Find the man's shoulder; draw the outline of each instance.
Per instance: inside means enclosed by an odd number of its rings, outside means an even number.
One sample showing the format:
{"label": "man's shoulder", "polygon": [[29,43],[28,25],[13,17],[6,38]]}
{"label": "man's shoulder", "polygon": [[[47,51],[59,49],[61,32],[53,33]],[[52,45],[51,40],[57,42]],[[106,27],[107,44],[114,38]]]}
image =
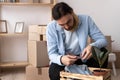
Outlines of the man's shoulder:
{"label": "man's shoulder", "polygon": [[54,20],[52,21],[47,24],[47,28],[54,28],[57,24],[58,23]]}
{"label": "man's shoulder", "polygon": [[49,27],[51,25],[56,25],[58,23],[54,20],[48,23]]}
{"label": "man's shoulder", "polygon": [[85,18],[91,17],[89,15],[79,14],[78,13],[78,18],[87,19]]}
{"label": "man's shoulder", "polygon": [[48,23],[47,27],[48,29],[53,31],[57,30],[61,30],[61,26],[60,28],[59,26],[55,20],[51,21],[50,23]]}

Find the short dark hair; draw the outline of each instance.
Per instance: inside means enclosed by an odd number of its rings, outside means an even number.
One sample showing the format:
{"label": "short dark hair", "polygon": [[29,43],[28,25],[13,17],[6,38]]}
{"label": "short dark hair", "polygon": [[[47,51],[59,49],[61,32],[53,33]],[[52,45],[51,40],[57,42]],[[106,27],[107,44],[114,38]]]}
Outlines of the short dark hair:
{"label": "short dark hair", "polygon": [[57,20],[66,15],[67,14],[71,14],[73,11],[73,9],[67,4],[63,2],[59,2],[61,3],[57,3],[52,9],[52,15],[53,19]]}

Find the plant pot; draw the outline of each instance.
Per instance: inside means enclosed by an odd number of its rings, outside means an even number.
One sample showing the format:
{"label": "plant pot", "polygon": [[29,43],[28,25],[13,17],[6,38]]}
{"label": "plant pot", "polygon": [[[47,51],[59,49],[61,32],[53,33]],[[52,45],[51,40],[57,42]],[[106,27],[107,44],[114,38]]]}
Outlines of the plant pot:
{"label": "plant pot", "polygon": [[103,76],[104,75],[109,71],[97,69],[95,70],[93,70],[93,75],[98,76]]}

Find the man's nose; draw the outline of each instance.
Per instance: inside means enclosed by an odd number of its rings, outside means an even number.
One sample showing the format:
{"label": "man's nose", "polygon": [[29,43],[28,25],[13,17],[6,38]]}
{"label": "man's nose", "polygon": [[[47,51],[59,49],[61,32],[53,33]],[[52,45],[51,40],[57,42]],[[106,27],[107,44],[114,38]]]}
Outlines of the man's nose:
{"label": "man's nose", "polygon": [[69,29],[69,26],[67,25],[64,26],[66,27],[64,28]]}

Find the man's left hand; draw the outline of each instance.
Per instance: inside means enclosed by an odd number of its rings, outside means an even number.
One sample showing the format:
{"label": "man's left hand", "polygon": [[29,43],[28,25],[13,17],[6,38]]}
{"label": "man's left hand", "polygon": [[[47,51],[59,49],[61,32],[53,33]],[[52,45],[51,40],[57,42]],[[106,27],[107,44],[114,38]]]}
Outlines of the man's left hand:
{"label": "man's left hand", "polygon": [[88,45],[83,51],[81,55],[81,59],[84,60],[88,60],[92,55],[92,51],[91,53],[92,47],[91,45]]}

